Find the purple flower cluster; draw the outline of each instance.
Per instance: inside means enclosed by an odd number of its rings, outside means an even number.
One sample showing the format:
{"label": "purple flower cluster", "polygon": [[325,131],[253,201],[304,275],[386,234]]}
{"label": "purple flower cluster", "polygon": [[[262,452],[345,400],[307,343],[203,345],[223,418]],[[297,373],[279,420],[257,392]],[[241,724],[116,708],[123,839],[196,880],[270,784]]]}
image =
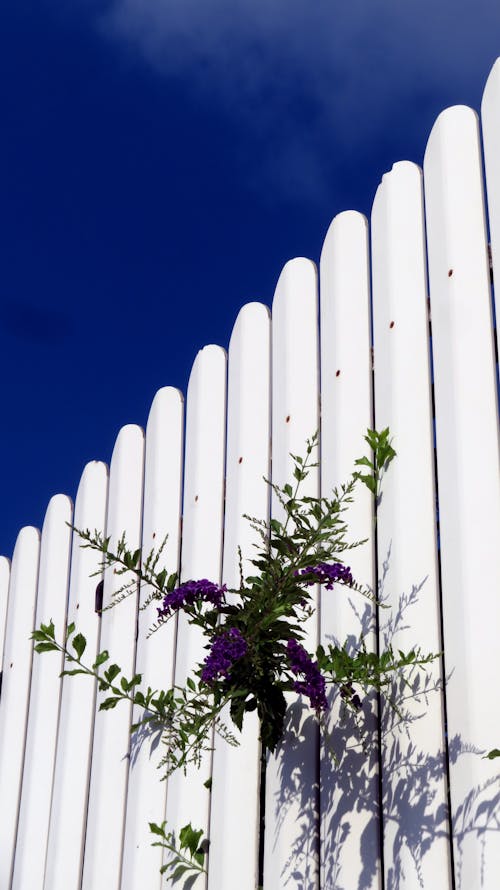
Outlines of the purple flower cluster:
{"label": "purple flower cluster", "polygon": [[240,631],[236,628],[232,627],[218,635],[213,642],[211,649],[205,661],[201,676],[202,681],[208,684],[212,684],[219,676],[228,677],[231,668],[236,660],[244,656],[247,651],[247,644]]}
{"label": "purple flower cluster", "polygon": [[310,575],[315,576],[305,583],[310,586],[316,583],[325,584],[327,590],[332,590],[334,582],[340,582],[349,585],[354,583],[350,568],[349,567],[337,562],[332,564],[324,563],[320,563],[315,566],[309,566],[295,573],[297,575]]}
{"label": "purple flower cluster", "polygon": [[223,603],[226,586],[220,586],[206,579],[195,581],[191,580],[180,585],[164,597],[163,601],[162,608],[158,608],[158,618],[166,618],[173,612],[192,604],[199,599],[210,603],[216,607],[219,607]]}
{"label": "purple flower cluster", "polygon": [[312,707],[317,711],[326,710],[328,706],[326,695],[326,681],[319,669],[317,662],[313,662],[311,658],[302,645],[293,639],[289,639],[287,643],[287,652],[291,670],[296,676],[302,674],[305,680],[298,680],[293,682],[293,688],[297,692],[308,696]]}

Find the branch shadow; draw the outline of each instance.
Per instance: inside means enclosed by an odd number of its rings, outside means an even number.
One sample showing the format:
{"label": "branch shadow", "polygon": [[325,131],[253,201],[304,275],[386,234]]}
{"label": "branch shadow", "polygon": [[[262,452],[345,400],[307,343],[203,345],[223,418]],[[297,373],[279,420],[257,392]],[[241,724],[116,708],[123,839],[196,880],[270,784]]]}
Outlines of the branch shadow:
{"label": "branch shadow", "polygon": [[[337,688],[329,696],[330,709],[319,738],[318,722],[300,698],[288,710],[285,736],[279,754],[279,787],[274,800],[276,834],[280,831],[287,812],[292,807],[301,814],[288,858],[282,870],[280,886],[301,890],[369,890],[378,887],[384,861],[385,890],[402,890],[409,885],[429,890],[434,861],[439,863],[440,877],[436,876],[436,886],[470,890],[461,864],[466,843],[481,845],[481,884],[482,888],[489,838],[498,847],[500,824],[500,775],[492,776],[479,785],[472,785],[453,815],[453,857],[448,792],[448,761],[454,765],[461,757],[481,757],[485,754],[457,735],[448,742],[443,728],[441,743],[430,742],[425,729],[425,716],[430,707],[435,715],[444,713],[444,687],[437,660],[421,668],[414,667],[394,673],[381,705],[374,693],[366,695],[357,713],[345,706]],[[411,629],[411,609],[418,603],[426,578],[399,596],[396,608],[384,610],[385,622],[378,630],[386,648],[401,631]],[[328,641],[337,646],[347,642],[348,651],[356,652],[362,639],[374,631],[374,610],[368,603],[361,612],[350,602],[359,626],[359,633],[339,642],[332,636]],[[378,599],[384,603],[383,587],[388,571],[389,555],[383,566]],[[311,757],[318,780],[313,785],[302,778],[311,774]]]}

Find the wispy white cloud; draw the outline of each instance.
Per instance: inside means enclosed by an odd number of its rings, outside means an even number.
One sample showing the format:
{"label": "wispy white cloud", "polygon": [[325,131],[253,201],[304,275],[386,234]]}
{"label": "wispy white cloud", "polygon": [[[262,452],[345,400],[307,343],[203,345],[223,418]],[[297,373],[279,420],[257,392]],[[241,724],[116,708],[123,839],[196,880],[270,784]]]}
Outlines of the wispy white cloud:
{"label": "wispy white cloud", "polygon": [[267,170],[259,169],[259,175],[269,174],[276,183],[314,198],[324,186],[332,151],[340,158],[356,144],[365,146],[386,137],[387,129],[397,127],[401,116],[408,127],[408,106],[418,107],[429,95],[450,96],[449,83],[453,83],[452,101],[463,101],[462,92],[474,77],[479,85],[500,48],[500,8],[488,0],[404,0],[343,0],[131,0],[113,0],[98,22],[101,33],[140,54],[159,74],[182,77],[185,88],[240,123],[256,139],[269,143]]}

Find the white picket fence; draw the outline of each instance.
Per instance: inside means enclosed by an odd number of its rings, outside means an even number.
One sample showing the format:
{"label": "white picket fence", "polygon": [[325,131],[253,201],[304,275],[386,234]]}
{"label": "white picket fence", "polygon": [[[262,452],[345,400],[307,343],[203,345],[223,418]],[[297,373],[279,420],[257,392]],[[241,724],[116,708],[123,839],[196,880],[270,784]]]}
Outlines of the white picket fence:
{"label": "white picket fence", "polygon": [[[146,430],[127,425],[119,433],[109,468],[97,461],[86,465],[74,505],[62,494],[51,499],[41,534],[30,526],[20,532],[12,561],[0,558],[0,644],[3,648],[3,680],[0,703],[0,889],[10,890],[160,890],[161,849],[152,846],[147,822],[166,820],[174,830],[190,821],[210,836],[208,876],[187,885],[198,890],[256,890],[260,845],[264,890],[477,890],[498,890],[500,879],[500,778],[497,765],[481,755],[500,744],[498,645],[500,629],[500,497],[498,384],[488,246],[490,239],[493,270],[500,269],[500,59],[488,79],[481,112],[486,174],[484,184],[478,119],[475,111],[459,105],[441,113],[430,135],[422,171],[410,162],[397,163],[383,178],[372,207],[370,256],[368,221],[356,212],[340,213],[327,232],[319,267],[302,257],[287,263],[277,283],[272,312],[257,302],[242,307],[227,352],[217,346],[204,347],[194,362],[186,400],[185,445],[182,395],[168,386],[156,393]],[[99,617],[94,606],[96,556],[73,540],[66,523],[103,530],[115,540],[125,530],[129,544],[149,549],[168,535],[164,562],[184,579],[204,577],[234,585],[238,583],[237,545],[250,557],[253,535],[242,513],[264,518],[275,508],[263,477],[282,483],[290,477],[290,452],[303,453],[306,438],[321,428],[321,462],[308,481],[311,493],[325,492],[350,475],[367,426],[390,427],[398,455],[387,476],[374,534],[371,495],[360,490],[350,514],[351,537],[369,542],[351,556],[354,576],[377,589],[387,606],[376,619],[371,606],[343,590],[322,592],[317,617],[308,628],[308,644],[360,638],[408,649],[418,644],[426,652],[444,651],[444,666],[436,663],[409,688],[396,684],[393,690],[409,719],[400,725],[392,710],[369,699],[363,711],[365,747],[334,698],[330,716],[331,744],[338,760],[323,749],[313,720],[297,717],[300,744],[287,736],[278,754],[268,759],[264,794],[265,828],[259,842],[261,803],[258,728],[250,714],[239,749],[217,743],[200,770],[159,783],[156,766],[162,751],[148,739],[130,738],[131,712],[125,705],[103,715],[90,680],[59,677],[62,662],[55,654],[32,657],[31,629],[52,618],[60,634],[66,621],[74,621],[87,638],[89,662],[97,649],[108,648],[127,676],[138,670],[157,688],[179,683],[205,654],[200,636],[182,620],[144,641],[154,612],[140,612],[134,598]],[[108,603],[117,578],[107,573],[103,599]],[[487,234],[484,186],[486,190],[490,238]]]}

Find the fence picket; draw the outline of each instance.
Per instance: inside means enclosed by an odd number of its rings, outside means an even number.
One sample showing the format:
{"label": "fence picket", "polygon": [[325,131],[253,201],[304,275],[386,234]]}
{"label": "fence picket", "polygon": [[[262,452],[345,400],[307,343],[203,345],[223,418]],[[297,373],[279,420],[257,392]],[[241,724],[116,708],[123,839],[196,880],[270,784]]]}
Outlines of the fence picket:
{"label": "fence picket", "polygon": [[[321,393],[321,490],[323,496],[330,496],[334,487],[348,480],[353,472],[355,459],[369,451],[362,438],[372,424],[372,372],[370,330],[370,302],[367,221],[361,214],[349,211],[338,215],[333,221],[325,238],[320,265]],[[321,874],[323,887],[342,885],[347,890],[363,886],[374,890],[380,886],[379,821],[377,815],[378,792],[377,719],[374,702],[367,703],[363,716],[364,731],[371,736],[371,757],[363,750],[355,724],[348,716],[338,693],[329,694],[328,746],[322,745],[320,767],[321,840]],[[357,641],[362,633],[368,649],[375,650],[375,618],[373,605],[361,596],[338,585],[334,590],[321,592],[320,618],[322,646],[343,645],[345,640]],[[343,555],[356,580],[374,590],[374,540],[372,496],[366,487],[359,485],[348,513],[350,540],[367,540],[367,544]]]}
{"label": "fence picket", "polygon": [[[180,391],[166,386],[157,392],[152,404],[146,430],[144,504],[142,541],[143,559],[167,538],[157,569],[166,567],[169,573],[178,570],[180,538],[180,504],[182,475],[183,401]],[[159,764],[165,752],[156,733],[149,735],[138,730],[133,736],[128,789],[123,868],[121,890],[135,890],[142,883],[151,888],[157,886],[159,890],[164,883],[159,871],[162,864],[162,849],[151,845],[153,838],[149,830],[149,822],[160,824],[164,820],[167,788],[165,782],[160,781]],[[175,620],[147,639],[148,630],[157,618],[157,601],[153,601],[147,608],[139,612],[139,629],[137,645],[136,672],[143,674],[144,684],[156,689],[170,688],[172,684],[175,655]],[[143,604],[150,590],[143,585],[140,599]],[[138,722],[141,716],[140,709],[134,708],[133,723]]]}
{"label": "fence picket", "polygon": [[10,562],[7,558],[2,556],[0,559],[0,677],[2,669],[6,623],[9,584],[10,574]]}
{"label": "fence picket", "polygon": [[[226,354],[219,346],[210,345],[199,352],[193,366],[189,382],[186,406],[186,435],[181,562],[181,580],[207,578],[216,583],[220,582],[222,545],[226,404]],[[179,770],[169,780],[166,815],[169,830],[175,830],[177,837],[180,828],[189,823],[208,832],[210,793],[204,784],[211,776],[211,755],[205,752],[198,772],[192,766],[185,777]],[[197,663],[205,658],[204,641],[200,628],[189,626],[182,612],[178,619],[175,677],[176,684],[183,685]],[[193,889],[204,886],[205,880],[200,875],[192,885]]]}
{"label": "fence picket", "polygon": [[[383,586],[379,593],[389,611],[380,613],[380,646],[409,651],[418,646],[427,654],[442,651],[439,580],[436,533],[433,426],[427,302],[426,258],[421,171],[415,164],[399,162],[383,178],[376,195],[372,213],[372,237],[375,380],[375,418],[377,429],[390,428],[397,456],[382,484],[383,493],[377,513],[379,567],[383,568]],[[410,723],[401,728],[399,718],[386,702],[382,708],[382,786],[386,880],[389,886],[395,883],[402,889],[438,884],[440,888],[451,888],[451,856],[447,810],[446,773],[441,664],[437,662],[412,674],[413,695],[395,679],[388,691],[408,716]]]}
{"label": "fence picket", "polygon": [[442,112],[432,130],[425,155],[424,172],[433,344],[444,641],[446,657],[448,734],[450,751],[450,782],[455,848],[456,883],[467,890],[496,888],[500,871],[500,850],[491,795],[498,794],[498,769],[475,752],[497,746],[500,735],[500,712],[492,706],[496,692],[498,629],[500,622],[500,550],[500,492],[498,416],[489,275],[477,116],[471,109],[459,105]]}
{"label": "fence picket", "polygon": [[[55,757],[61,687],[60,673],[64,662],[58,652],[42,657],[36,654],[32,669],[29,711],[17,841],[12,886],[14,890],[20,890],[28,886],[34,890],[43,887]],[[71,532],[68,524],[72,521],[73,506],[69,498],[63,495],[56,495],[49,503],[42,529],[35,626],[53,620],[60,638],[63,631],[66,615]]]}
{"label": "fence picket", "polygon": [[[270,438],[270,320],[268,308],[255,302],[243,307],[236,321],[229,346],[226,487],[223,563],[222,581],[233,589],[240,585],[238,550],[241,546],[244,576],[252,570],[250,562],[256,537],[248,521],[243,518],[244,513],[267,521],[269,509],[269,489],[262,477],[269,478]],[[259,818],[260,746],[258,739],[258,722],[255,712],[246,716],[240,746],[234,749],[216,738],[213,762],[211,813],[209,890],[234,890],[234,877],[237,873],[239,890],[255,890],[257,882]],[[244,814],[244,832],[239,818],[234,818],[237,813]]]}
{"label": "fence picket", "polygon": [[[130,741],[131,708],[128,703],[122,703],[113,711],[96,714],[90,784],[87,832],[82,884],[82,890],[92,890],[103,885],[109,890],[116,890],[120,887],[122,852]],[[109,492],[105,535],[111,537],[110,547],[115,548],[120,537],[124,532],[129,549],[135,550],[141,544],[141,532],[144,434],[138,426],[128,425],[121,430],[117,438],[110,465]],[[120,666],[125,677],[130,680],[134,672],[136,630],[137,596],[135,592],[123,602],[102,615],[100,649],[107,649],[113,661]],[[114,574],[112,567],[104,572],[103,608],[112,603],[114,593],[122,586],[125,576]],[[97,693],[97,705],[104,699],[106,693]]]}
{"label": "fence picket", "polygon": [[[307,259],[299,258],[286,263],[277,284],[273,304],[272,363],[272,481],[277,484],[293,481],[290,452],[304,456],[306,440],[317,431],[319,424],[318,369],[317,278],[315,265]],[[268,755],[266,775],[266,798],[264,862],[264,887],[269,888],[288,887],[312,890],[318,886],[318,851],[319,838],[318,735],[316,725],[306,706],[306,719],[302,719],[302,708],[299,698],[290,696],[289,718],[295,725],[300,736],[300,745],[295,740],[295,729],[285,734],[283,741],[274,755]],[[308,621],[304,646],[313,652],[318,644],[317,616]],[[318,474],[315,467],[302,487],[302,494],[318,495]],[[273,516],[280,517],[279,505],[273,496],[271,510]]]}
{"label": "fence picket", "polygon": [[34,628],[38,571],[40,536],[39,531],[32,527],[25,527],[19,532],[12,560],[7,613],[0,709],[0,796],[2,811],[0,822],[0,886],[10,890],[16,841],[30,691],[33,645],[29,637]]}
{"label": "fence picket", "polygon": [[[491,255],[493,271],[493,277],[497,271],[497,279],[500,279],[500,59],[497,59],[490,73],[484,90],[481,108],[481,113],[486,181],[487,202],[491,245]],[[497,280],[494,290],[496,317],[497,358],[500,353],[500,280]]]}
{"label": "fence picket", "polygon": [[[92,748],[96,686],[86,677],[65,677],[62,683],[60,713],[50,821],[48,837],[44,890],[79,890],[82,872],[88,792]],[[100,559],[98,554],[80,546],[80,538],[73,533],[67,616],[68,624],[73,622],[88,641],[85,656],[89,663],[93,662],[98,649],[100,620],[95,610],[95,589],[100,577],[91,577],[98,570]],[[108,478],[106,464],[94,461],[84,467],[75,502],[74,527],[81,530],[104,529]]]}

